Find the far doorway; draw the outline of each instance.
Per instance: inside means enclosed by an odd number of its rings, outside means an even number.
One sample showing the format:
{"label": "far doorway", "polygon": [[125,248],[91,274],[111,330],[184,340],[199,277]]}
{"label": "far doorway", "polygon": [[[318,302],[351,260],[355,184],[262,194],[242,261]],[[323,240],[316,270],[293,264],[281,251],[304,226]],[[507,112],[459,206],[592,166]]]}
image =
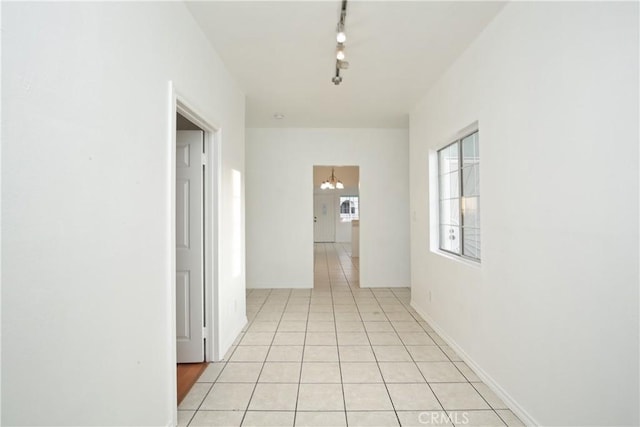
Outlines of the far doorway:
{"label": "far doorway", "polygon": [[314,288],[341,286],[359,286],[359,262],[360,198],[359,166],[323,166],[313,166],[314,260]]}

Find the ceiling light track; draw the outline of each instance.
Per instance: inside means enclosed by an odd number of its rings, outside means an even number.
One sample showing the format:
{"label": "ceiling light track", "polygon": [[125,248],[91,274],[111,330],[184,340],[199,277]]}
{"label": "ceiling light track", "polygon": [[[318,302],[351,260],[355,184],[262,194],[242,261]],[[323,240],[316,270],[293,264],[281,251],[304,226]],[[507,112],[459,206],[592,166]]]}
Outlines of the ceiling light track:
{"label": "ceiling light track", "polygon": [[345,51],[345,44],[346,40],[345,25],[347,4],[347,0],[342,0],[340,16],[336,30],[336,39],[337,43],[336,50],[336,61],[335,74],[331,81],[336,85],[338,85],[342,82],[342,78],[340,75],[340,70],[348,69],[349,63],[344,59],[346,58]]}

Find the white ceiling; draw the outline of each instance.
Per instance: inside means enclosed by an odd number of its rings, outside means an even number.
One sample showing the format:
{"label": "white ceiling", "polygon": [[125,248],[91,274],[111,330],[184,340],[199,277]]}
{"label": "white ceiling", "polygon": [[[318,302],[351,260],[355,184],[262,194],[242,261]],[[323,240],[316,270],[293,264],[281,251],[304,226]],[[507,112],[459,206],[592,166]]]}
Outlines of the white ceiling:
{"label": "white ceiling", "polygon": [[[187,2],[188,8],[246,94],[247,98],[246,123],[247,127],[408,127],[408,113],[434,82],[477,36],[503,6],[505,2],[417,1],[348,1],[346,24],[346,54],[351,68],[342,71],[343,83],[337,87],[330,81],[335,72],[335,31],[341,4],[340,0],[330,1],[227,1]],[[275,112],[284,114],[284,119],[276,120],[273,116]]]}

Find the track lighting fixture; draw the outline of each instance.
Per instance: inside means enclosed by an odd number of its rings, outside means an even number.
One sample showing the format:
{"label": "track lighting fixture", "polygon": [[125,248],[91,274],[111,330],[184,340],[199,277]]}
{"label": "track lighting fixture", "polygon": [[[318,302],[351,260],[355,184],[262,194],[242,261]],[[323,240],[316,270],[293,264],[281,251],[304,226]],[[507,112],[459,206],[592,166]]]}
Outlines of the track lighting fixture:
{"label": "track lighting fixture", "polygon": [[336,61],[335,74],[331,81],[336,85],[338,85],[342,82],[342,78],[340,75],[340,70],[347,69],[349,65],[349,63],[345,61],[345,45],[346,39],[345,26],[346,12],[347,0],[342,0],[340,16],[336,31],[337,31],[336,38],[337,43],[336,50]]}

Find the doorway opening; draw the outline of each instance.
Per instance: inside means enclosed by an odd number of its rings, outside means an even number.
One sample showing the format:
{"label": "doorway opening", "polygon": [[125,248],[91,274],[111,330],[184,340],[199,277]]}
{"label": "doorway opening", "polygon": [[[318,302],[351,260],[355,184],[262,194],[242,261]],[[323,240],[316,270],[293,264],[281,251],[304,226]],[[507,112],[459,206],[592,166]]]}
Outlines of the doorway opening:
{"label": "doorway opening", "polygon": [[203,118],[177,94],[174,86],[170,84],[171,104],[170,166],[171,210],[171,253],[169,270],[174,279],[171,284],[171,339],[172,345],[170,370],[171,374],[171,395],[176,403],[174,407],[174,425],[177,420],[177,403],[189,390],[209,363],[219,357],[219,328],[217,304],[218,298],[217,262],[218,256],[218,235],[217,222],[220,162],[219,128]]}
{"label": "doorway opening", "polygon": [[[314,259],[314,289],[349,287],[359,287],[359,251],[360,219],[359,166],[318,166],[313,167]],[[341,185],[326,185],[326,181],[340,181]]]}

